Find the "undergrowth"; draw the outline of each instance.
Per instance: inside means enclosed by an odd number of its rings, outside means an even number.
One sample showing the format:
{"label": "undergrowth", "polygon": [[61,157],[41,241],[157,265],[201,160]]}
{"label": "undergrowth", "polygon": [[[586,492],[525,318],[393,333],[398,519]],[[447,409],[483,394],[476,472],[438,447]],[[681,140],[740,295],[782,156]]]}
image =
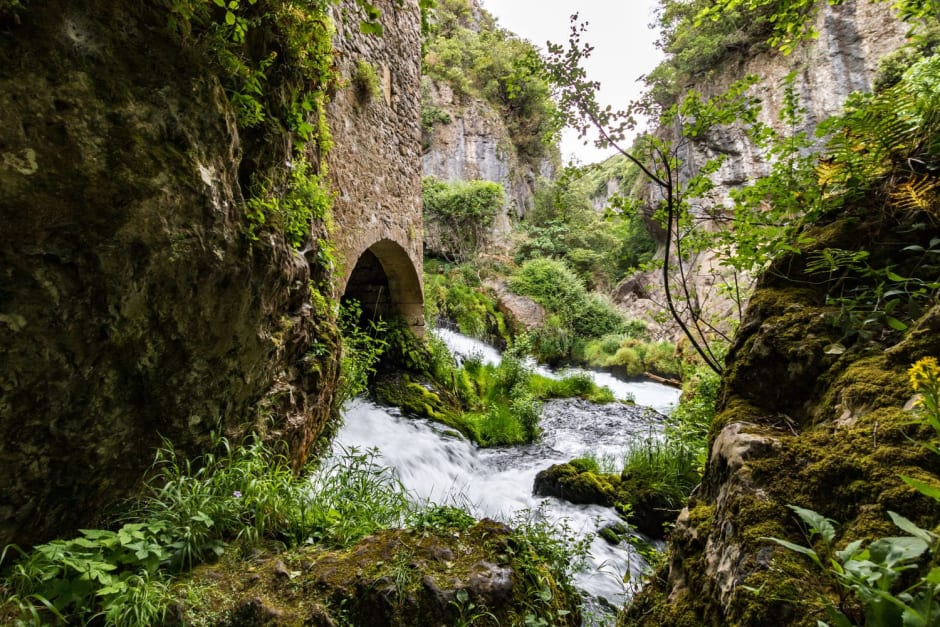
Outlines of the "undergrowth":
{"label": "undergrowth", "polygon": [[182,459],[168,442],[158,451],[151,478],[140,498],[110,528],[81,530],[79,536],[38,545],[27,553],[12,545],[3,549],[0,616],[4,624],[83,624],[96,619],[107,625],[145,625],[161,623],[173,598],[169,591],[174,576],[228,551],[273,542],[285,547],[308,543],[331,547],[346,546],[381,528],[399,525],[415,512],[393,472],[376,464],[374,452],[346,451],[312,476],[293,474],[288,459],[271,446],[253,438],[236,447],[223,437],[217,437],[215,451],[191,461]]}
{"label": "undergrowth", "polygon": [[540,434],[539,423],[543,401],[550,398],[563,398],[578,397],[595,402],[613,402],[614,398],[611,390],[597,386],[587,375],[577,374],[556,380],[534,373],[526,360],[528,348],[525,336],[521,336],[503,355],[499,364],[485,364],[479,355],[472,355],[458,363],[441,340],[432,339],[429,345],[432,353],[431,368],[433,377],[449,386],[450,390],[459,400],[463,410],[458,419],[465,434],[482,446],[496,446],[520,444],[534,441]]}

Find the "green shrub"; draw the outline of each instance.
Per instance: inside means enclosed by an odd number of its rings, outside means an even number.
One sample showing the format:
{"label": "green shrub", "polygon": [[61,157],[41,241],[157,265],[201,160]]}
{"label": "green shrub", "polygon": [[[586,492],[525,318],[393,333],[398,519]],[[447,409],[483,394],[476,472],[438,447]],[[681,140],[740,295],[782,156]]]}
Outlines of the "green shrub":
{"label": "green shrub", "polygon": [[387,322],[380,319],[364,319],[359,302],[348,299],[341,308],[338,323],[342,336],[343,351],[340,360],[340,381],[333,399],[338,407],[366,391],[369,377],[375,374],[377,365],[388,345],[387,341],[384,337],[388,328]]}
{"label": "green shrub", "polygon": [[533,259],[524,263],[510,278],[509,285],[515,293],[529,297],[544,306],[550,314],[541,326],[534,332],[533,347],[538,358],[549,363],[558,363],[579,356],[587,340],[614,333],[623,332],[626,328],[625,320],[616,308],[604,297],[586,290],[582,281],[563,262],[550,259]]}
{"label": "green shrub", "polygon": [[531,391],[524,390],[515,393],[511,399],[509,408],[515,420],[519,422],[523,430],[526,441],[533,441],[537,439],[540,434],[539,422],[542,406]]}
{"label": "green shrub", "polygon": [[677,379],[681,378],[681,370],[674,343],[665,341],[649,342],[623,334],[611,334],[587,343],[585,350],[585,361],[590,366],[604,368],[623,368],[627,376],[639,376],[647,372]]}
{"label": "green shrub", "polygon": [[[273,228],[281,230],[293,248],[300,249],[311,236],[313,229],[313,222],[317,221],[329,227],[332,204],[332,195],[319,175],[313,173],[310,165],[304,159],[298,159],[291,167],[285,192],[278,191],[278,185],[268,181],[255,186],[252,195],[246,203],[247,216],[249,222],[247,232],[248,238],[256,242],[263,228]],[[327,244],[321,241],[318,245],[322,255],[331,255]]]}
{"label": "green shrub", "polygon": [[487,239],[489,230],[495,217],[505,204],[505,194],[502,186],[496,182],[478,180],[445,182],[431,177],[424,177],[422,191],[422,204],[426,225],[437,225],[436,233],[440,239],[439,246],[434,252],[454,261],[467,261],[473,258]]}
{"label": "green shrub", "polygon": [[490,291],[480,285],[479,274],[470,266],[451,266],[446,268],[439,266],[442,272],[434,272],[434,267],[432,263],[429,269],[426,265],[425,282],[425,317],[429,324],[434,325],[439,318],[454,322],[461,334],[487,341],[506,341],[509,337],[509,331],[504,315],[498,309],[496,301]]}
{"label": "green shrub", "polygon": [[622,345],[611,358],[606,365],[623,367],[627,376],[634,377],[642,375],[644,371],[644,365],[636,346]]}

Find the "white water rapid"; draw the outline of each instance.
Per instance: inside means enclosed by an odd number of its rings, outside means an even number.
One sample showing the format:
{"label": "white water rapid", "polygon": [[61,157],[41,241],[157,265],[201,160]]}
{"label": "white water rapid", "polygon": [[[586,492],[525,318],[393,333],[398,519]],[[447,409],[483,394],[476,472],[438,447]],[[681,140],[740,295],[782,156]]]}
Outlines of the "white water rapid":
{"label": "white water rapid", "polygon": [[[617,458],[628,441],[662,431],[662,415],[678,401],[678,390],[650,382],[624,382],[604,373],[588,371],[600,385],[608,385],[618,398],[634,397],[638,406],[615,403],[596,405],[580,400],[556,400],[545,404],[540,425],[544,434],[538,444],[482,450],[443,426],[429,421],[402,416],[399,411],[359,399],[346,406],[344,424],[333,447],[378,448],[380,463],[395,469],[406,488],[419,500],[469,505],[476,515],[507,520],[520,511],[531,510],[553,521],[566,520],[571,529],[580,534],[595,533],[606,525],[620,520],[610,508],[571,504],[557,499],[532,496],[532,487],[536,473],[550,466],[589,453],[599,457],[611,455]],[[641,556],[625,542],[613,547],[599,537],[593,540],[589,565],[574,581],[587,595],[619,608],[630,590],[623,577],[628,571],[632,582],[645,564]],[[488,362],[498,363],[499,353],[491,347],[451,331],[435,330],[456,356],[478,353]]]}

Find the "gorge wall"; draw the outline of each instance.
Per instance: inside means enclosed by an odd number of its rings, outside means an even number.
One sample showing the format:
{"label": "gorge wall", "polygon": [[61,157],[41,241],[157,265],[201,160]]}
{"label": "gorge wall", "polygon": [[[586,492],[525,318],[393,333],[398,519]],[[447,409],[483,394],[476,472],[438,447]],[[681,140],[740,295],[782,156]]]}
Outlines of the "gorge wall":
{"label": "gorge wall", "polygon": [[[352,111],[340,80],[331,118],[335,150],[328,176],[338,194],[332,235],[328,216],[314,218],[298,244],[287,240],[281,214],[269,207],[291,195],[289,179],[302,159],[322,174],[323,137],[307,140],[272,116],[259,126],[241,125],[231,80],[208,44],[214,24],[225,24],[224,15],[206,3],[207,22],[189,24],[165,4],[101,0],[62,3],[33,0],[17,16],[0,5],[0,544],[28,545],[97,522],[115,502],[132,494],[165,439],[185,458],[205,452],[216,432],[236,439],[253,430],[285,445],[295,465],[302,464],[335,413],[333,398],[338,377],[339,338],[330,301],[339,298],[364,250],[373,247],[387,283],[420,307],[420,171],[417,118],[419,13],[416,2],[376,1],[386,24],[381,42],[366,44],[358,32],[358,4],[343,1],[334,11],[340,35],[335,64],[347,74],[361,55],[381,69],[382,95],[362,111]],[[246,55],[285,57],[288,45],[307,45],[280,31],[286,23],[260,20],[272,29],[249,36]],[[260,99],[273,110],[289,110],[295,71],[274,62]],[[329,37],[329,15],[294,13],[293,27]],[[247,9],[255,17],[270,5],[261,1]],[[263,210],[247,210],[250,197],[262,201]],[[315,128],[317,110],[302,113]]]}
{"label": "gorge wall", "polygon": [[[907,26],[895,17],[889,4],[859,0],[833,6],[824,1],[818,3],[819,10],[814,25],[819,37],[802,43],[789,55],[765,48],[756,54],[730,54],[720,67],[713,69],[705,81],[684,86],[685,90],[694,90],[706,97],[719,95],[734,82],[752,74],[759,79],[748,91],[760,102],[758,120],[785,136],[804,131],[812,137],[817,124],[840,110],[850,94],[856,91],[870,92],[880,58],[904,45]],[[705,198],[693,202],[693,211],[707,230],[714,214],[723,219],[732,204],[731,191],[769,173],[770,165],[766,152],[751,141],[742,127],[734,125],[713,130],[687,143],[680,156],[687,177],[711,159],[724,156],[723,164],[711,178],[715,186]],[[738,318],[735,304],[718,293],[716,286],[727,279],[727,270],[720,267],[714,255],[703,254],[689,262],[693,285],[710,300],[704,306],[716,321]],[[660,276],[651,273],[632,277],[619,288],[616,299],[633,316],[652,320],[665,301]],[[798,105],[802,110],[802,125],[790,129],[781,118],[786,80],[790,74]],[[652,186],[633,191],[645,199],[647,216],[651,216],[660,199],[660,191]],[[676,142],[674,128],[660,128],[653,132]],[[662,238],[661,228],[653,227],[653,233]]]}
{"label": "gorge wall", "polygon": [[[864,548],[876,539],[908,535],[891,521],[893,511],[925,529],[936,530],[940,504],[907,484],[904,476],[935,487],[940,479],[940,457],[931,450],[937,435],[914,414],[917,398],[907,372],[914,362],[940,355],[940,313],[935,290],[926,292],[900,325],[872,320],[877,308],[859,295],[880,289],[877,273],[888,269],[914,283],[936,284],[939,267],[910,251],[930,248],[940,220],[940,197],[928,194],[921,206],[903,206],[895,200],[899,187],[921,177],[937,185],[938,148],[926,146],[912,149],[911,161],[925,164],[926,175],[908,166],[866,176],[851,193],[835,194],[826,215],[808,228],[797,250],[781,254],[759,278],[725,360],[703,482],[693,493],[670,538],[668,559],[620,618],[622,625],[814,625],[834,619],[827,609],[838,608],[855,624],[901,624],[869,610],[875,602],[847,591],[829,566],[836,553],[857,539]],[[803,57],[824,67],[807,66],[801,76],[808,82],[827,77],[858,85],[869,79],[881,51],[859,33],[874,33],[890,47],[900,42],[900,26],[887,19],[884,5],[859,2],[834,9],[823,8],[819,17],[820,40],[807,48]],[[731,150],[720,181],[730,187],[758,171],[761,163],[731,138],[726,142],[713,141],[710,150]],[[864,271],[826,277],[811,263],[833,250],[865,256]],[[835,88],[836,97],[811,92],[798,81],[811,125],[835,108],[847,90]],[[789,506],[811,509],[833,522],[832,548],[808,531]],[[819,550],[822,564],[817,566],[805,555],[778,545],[774,538]],[[932,563],[912,563],[904,587],[926,574]],[[936,125],[928,121],[916,133],[935,136]],[[859,306],[857,321],[847,310]],[[788,65],[776,71],[778,78],[788,72]],[[936,116],[935,103],[923,109]],[[874,566],[869,584],[879,580]],[[878,563],[875,548],[868,556]]]}
{"label": "gorge wall", "polygon": [[[526,108],[534,101],[547,98],[547,93],[533,96],[532,84],[542,81],[514,69],[510,64],[521,61],[535,49],[499,27],[494,17],[481,6],[478,0],[456,0],[438,8],[438,26],[425,57],[425,71],[421,86],[423,174],[445,181],[483,180],[499,183],[504,189],[506,202],[493,221],[489,245],[506,251],[511,219],[522,218],[531,208],[539,179],[551,179],[560,165],[560,153],[556,145],[546,146],[538,135],[545,132],[545,111]],[[426,245],[431,252],[441,247],[437,224],[428,220],[425,233]],[[508,94],[510,80],[518,80],[518,106]],[[506,78],[515,72],[524,78]],[[455,58],[454,49],[461,51]]]}
{"label": "gorge wall", "polygon": [[495,235],[508,234],[510,217],[520,218],[531,208],[538,178],[552,178],[556,167],[552,159],[541,160],[536,167],[520,159],[500,114],[486,100],[461,96],[445,83],[425,77],[424,88],[428,105],[440,111],[450,121],[434,123],[424,137],[423,174],[447,181],[464,180],[484,180],[496,182],[503,186],[508,202],[497,219],[494,228]]}

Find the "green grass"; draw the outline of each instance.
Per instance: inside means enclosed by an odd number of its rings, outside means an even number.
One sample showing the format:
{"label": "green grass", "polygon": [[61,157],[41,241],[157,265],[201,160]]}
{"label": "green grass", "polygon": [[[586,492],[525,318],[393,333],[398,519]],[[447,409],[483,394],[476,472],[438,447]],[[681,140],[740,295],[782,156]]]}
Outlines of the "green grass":
{"label": "green grass", "polygon": [[684,504],[692,490],[699,482],[701,478],[698,462],[698,450],[678,440],[668,439],[648,439],[640,442],[631,443],[622,454],[621,477],[628,477],[637,484],[646,486],[649,491],[660,494],[675,507]]}
{"label": "green grass", "polygon": [[140,625],[161,623],[171,599],[168,590],[173,576],[236,547],[244,548],[272,542],[287,546],[310,543],[333,547],[346,546],[379,529],[400,525],[416,511],[392,471],[375,465],[375,452],[348,451],[311,477],[294,474],[286,457],[256,439],[234,447],[224,438],[218,438],[216,451],[192,461],[182,460],[168,443],[158,454],[152,479],[128,513],[110,529],[82,530],[78,537],[41,544],[27,553],[9,546],[3,551],[0,611],[0,620],[22,621],[26,624],[82,624],[99,616],[104,625]]}
{"label": "green grass", "polygon": [[593,402],[611,402],[615,400],[612,392],[593,383],[588,375],[579,374],[556,380],[533,373],[523,360],[527,345],[524,338],[507,351],[498,365],[484,364],[477,356],[469,356],[459,368],[443,341],[431,339],[429,346],[432,355],[430,372],[437,381],[448,382],[465,411],[458,418],[460,430],[481,446],[500,446],[520,444],[534,441],[539,435],[539,422],[543,401],[552,398],[580,397]]}

